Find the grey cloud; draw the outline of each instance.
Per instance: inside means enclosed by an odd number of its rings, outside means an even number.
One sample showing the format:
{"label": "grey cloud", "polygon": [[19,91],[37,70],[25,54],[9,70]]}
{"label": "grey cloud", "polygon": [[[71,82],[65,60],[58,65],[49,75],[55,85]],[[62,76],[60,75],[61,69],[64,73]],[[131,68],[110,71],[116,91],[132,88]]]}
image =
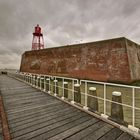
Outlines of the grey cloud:
{"label": "grey cloud", "polygon": [[138,0],[131,1],[125,0],[125,4],[124,4],[122,9],[122,13],[127,16],[131,16],[132,15],[138,11],[139,13],[138,9],[139,10],[140,5],[140,1]]}
{"label": "grey cloud", "polygon": [[110,0],[104,1],[106,0],[23,0],[0,0],[0,68],[4,67],[15,68],[19,68],[20,61],[22,53],[27,50],[31,49],[32,34],[34,26],[38,23],[40,24],[43,30],[45,41],[45,47],[53,47],[81,42],[92,41],[110,38],[122,36],[128,37],[139,43],[140,43],[140,35],[139,16],[140,10],[139,8],[140,4],[140,0],[117,0],[119,1]]}

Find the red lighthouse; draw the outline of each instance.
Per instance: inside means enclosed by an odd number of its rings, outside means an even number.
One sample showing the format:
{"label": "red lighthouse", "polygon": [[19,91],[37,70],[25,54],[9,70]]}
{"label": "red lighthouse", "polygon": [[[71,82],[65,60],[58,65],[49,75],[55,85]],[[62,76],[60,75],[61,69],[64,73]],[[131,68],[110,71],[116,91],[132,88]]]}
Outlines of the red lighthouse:
{"label": "red lighthouse", "polygon": [[41,31],[41,27],[39,27],[38,23],[37,26],[36,25],[35,30],[33,34],[32,46],[32,50],[37,50],[44,49],[44,42],[43,35]]}

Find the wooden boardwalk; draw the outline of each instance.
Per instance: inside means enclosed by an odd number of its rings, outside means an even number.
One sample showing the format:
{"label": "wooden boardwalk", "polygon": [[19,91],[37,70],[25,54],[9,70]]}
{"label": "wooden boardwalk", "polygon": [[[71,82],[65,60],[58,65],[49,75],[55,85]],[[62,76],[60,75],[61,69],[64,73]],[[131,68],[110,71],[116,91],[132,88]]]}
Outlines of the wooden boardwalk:
{"label": "wooden boardwalk", "polygon": [[40,91],[24,83],[4,75],[0,75],[0,88],[3,99],[5,109],[9,126],[10,131],[11,139],[16,140],[26,140],[30,139],[35,140],[59,140],[63,139],[70,140],[98,140],[96,139],[103,140],[136,140],[135,138],[115,127],[105,122],[86,113],[58,99]]}

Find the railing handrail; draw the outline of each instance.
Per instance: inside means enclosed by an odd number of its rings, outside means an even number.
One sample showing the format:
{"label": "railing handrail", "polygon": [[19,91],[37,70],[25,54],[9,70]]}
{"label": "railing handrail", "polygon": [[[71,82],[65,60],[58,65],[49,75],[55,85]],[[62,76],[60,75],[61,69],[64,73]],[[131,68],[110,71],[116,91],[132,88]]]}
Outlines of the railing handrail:
{"label": "railing handrail", "polygon": [[93,81],[95,80],[91,81],[93,80],[80,80],[80,82],[84,82],[85,81],[98,84],[103,84],[113,86],[123,87],[130,88],[135,88],[140,89],[140,87],[136,86],[129,85],[119,84],[112,83],[106,82]]}
{"label": "railing handrail", "polygon": [[[112,83],[108,82],[102,82],[93,80],[89,80],[83,79],[78,81],[80,81],[80,85],[82,81],[83,82],[85,81],[98,84],[103,84],[112,86],[116,86],[130,88],[140,89],[140,86],[136,86],[123,84]],[[31,73],[27,73],[33,75],[47,76],[52,77],[63,78],[68,79],[72,79],[79,80],[77,78],[73,78],[62,76],[58,76],[46,74],[47,75],[43,74],[39,74]],[[24,73],[19,73],[22,74]]]}

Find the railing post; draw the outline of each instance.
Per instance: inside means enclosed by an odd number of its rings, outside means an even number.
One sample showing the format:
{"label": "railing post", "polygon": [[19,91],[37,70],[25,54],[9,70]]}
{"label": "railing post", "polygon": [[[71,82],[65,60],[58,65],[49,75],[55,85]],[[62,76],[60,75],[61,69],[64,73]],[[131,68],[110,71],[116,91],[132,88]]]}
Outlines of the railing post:
{"label": "railing post", "polygon": [[37,88],[38,83],[37,78],[39,76],[35,75],[35,87]]}
{"label": "railing post", "polygon": [[66,98],[68,98],[68,82],[63,82],[64,91],[63,89],[64,93],[63,91],[63,96]]}
{"label": "railing post", "polygon": [[103,97],[104,101],[103,99],[104,103],[104,109],[103,114],[101,114],[102,117],[106,119],[108,119],[109,116],[106,114],[106,86],[107,86],[104,82],[104,99]]}
{"label": "railing post", "polygon": [[40,79],[40,89],[44,90],[44,78],[42,76]]}
{"label": "railing post", "polygon": [[25,82],[27,82],[27,74],[25,74]]}
{"label": "railing post", "polygon": [[53,87],[54,96],[57,96],[58,92],[58,80],[55,79],[54,82],[54,87],[53,85],[54,89]]}
{"label": "railing post", "polygon": [[104,115],[106,115],[106,84],[104,84]]}
{"label": "railing post", "polygon": [[32,75],[31,74],[29,75],[30,79],[30,85],[32,85]]}
{"label": "railing post", "polygon": [[44,91],[46,91],[46,79],[44,75]]}
{"label": "railing post", "polygon": [[[116,122],[121,124],[125,124],[124,121],[123,109],[122,105],[119,105],[122,104],[122,99],[121,92],[114,91],[113,93],[112,91],[112,101],[113,101],[111,105],[111,118],[110,119]],[[120,103],[120,104],[116,104],[119,103]],[[117,103],[114,103],[115,102]]]}
{"label": "railing post", "polygon": [[30,85],[30,74],[28,74],[28,82]]}
{"label": "railing post", "polygon": [[47,78],[46,81],[46,90],[50,95],[50,78]]}
{"label": "railing post", "polygon": [[27,80],[28,78],[27,82],[29,83],[29,73],[27,76],[28,77]]}
{"label": "railing post", "polygon": [[37,76],[37,85],[38,89],[40,85],[40,78],[41,77]]}
{"label": "railing post", "polygon": [[135,90],[136,89],[132,88],[132,124],[134,128],[135,126]]}
{"label": "railing post", "polygon": [[35,86],[35,75],[33,75],[33,86]]}
{"label": "railing post", "polygon": [[84,92],[85,96],[85,106],[83,108],[86,110],[88,110],[87,103],[87,82],[85,80],[85,94]]}
{"label": "railing post", "polygon": [[30,85],[30,74],[28,74],[28,82]]}
{"label": "railing post", "polygon": [[26,81],[26,75],[24,73],[24,81]]}
{"label": "railing post", "polygon": [[31,75],[31,85],[33,85],[33,75],[31,73],[30,77]]}
{"label": "railing post", "polygon": [[62,87],[63,85],[62,90],[62,95],[61,99],[65,100],[64,99],[64,77],[62,80],[62,85],[63,83]]}
{"label": "railing post", "polygon": [[[88,95],[92,95],[90,96],[88,96],[87,101],[87,106],[88,106],[90,110],[94,111],[98,111],[98,101],[97,97],[96,99],[97,95],[96,87],[90,87],[89,90]],[[95,96],[96,97],[91,97],[91,96]]]}
{"label": "railing post", "polygon": [[135,126],[135,89],[133,86],[132,91],[132,125],[128,125],[128,128],[131,130],[140,134],[140,129],[136,127]]}
{"label": "railing post", "polygon": [[27,82],[27,74],[25,74],[25,82]]}
{"label": "railing post", "polygon": [[28,75],[26,73],[26,81],[28,84]]}
{"label": "railing post", "polygon": [[40,91],[41,89],[42,81],[41,77],[42,78],[40,74],[39,85]]}
{"label": "railing post", "polygon": [[72,80],[72,99],[71,103],[74,104],[75,103],[74,100],[74,80]]}
{"label": "railing post", "polygon": [[34,86],[34,75],[32,75],[32,86]]}
{"label": "railing post", "polygon": [[29,78],[30,76],[30,81],[29,82],[31,86],[32,83],[32,75],[30,73]]}
{"label": "railing post", "polygon": [[28,73],[26,76],[26,81],[28,84]]}
{"label": "railing post", "polygon": [[80,88],[80,84],[74,84],[74,101],[78,103],[81,103],[81,95]]}

